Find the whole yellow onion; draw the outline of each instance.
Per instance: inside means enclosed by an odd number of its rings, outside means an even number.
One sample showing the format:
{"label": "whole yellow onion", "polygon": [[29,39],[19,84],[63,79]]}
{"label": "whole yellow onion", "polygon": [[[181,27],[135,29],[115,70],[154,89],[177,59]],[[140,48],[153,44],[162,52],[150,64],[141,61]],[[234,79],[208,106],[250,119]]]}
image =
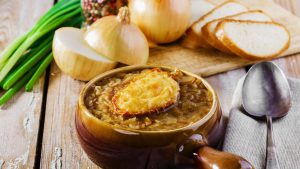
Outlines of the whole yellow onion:
{"label": "whole yellow onion", "polygon": [[84,38],[88,45],[92,48],[97,52],[105,56],[114,61],[117,61],[129,65],[139,65],[146,64],[148,59],[149,53],[149,49],[147,39],[143,33],[135,24],[131,24],[130,17],[130,13],[128,7],[121,7],[117,16],[106,16],[98,20],[92,24],[90,28],[86,32]]}
{"label": "whole yellow onion", "polygon": [[133,23],[137,24],[146,36],[151,43],[162,44],[172,42],[176,40],[182,36],[186,30],[189,24],[189,20],[191,15],[191,11],[190,0],[129,0],[129,8],[131,12],[131,19]]}

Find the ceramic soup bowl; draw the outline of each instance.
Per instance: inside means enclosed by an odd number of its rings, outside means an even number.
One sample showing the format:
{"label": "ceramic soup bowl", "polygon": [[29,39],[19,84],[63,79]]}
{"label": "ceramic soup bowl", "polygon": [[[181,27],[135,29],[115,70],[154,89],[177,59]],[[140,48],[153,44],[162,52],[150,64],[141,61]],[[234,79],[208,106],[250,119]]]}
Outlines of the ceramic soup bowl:
{"label": "ceramic soup bowl", "polygon": [[86,99],[95,83],[105,78],[114,76],[119,73],[125,73],[147,69],[158,68],[162,70],[171,72],[176,70],[176,68],[151,66],[129,66],[113,70],[100,75],[95,78],[85,85],[80,94],[77,112],[75,117],[76,129],[81,146],[91,160],[98,165],[106,169],[166,169],[183,168],[183,166],[192,167],[194,162],[189,156],[185,156],[179,153],[182,143],[192,136],[201,136],[209,146],[216,147],[222,138],[224,131],[222,115],[219,102],[215,91],[208,82],[199,76],[182,70],[179,70],[186,76],[190,76],[200,80],[212,95],[212,105],[210,109],[202,118],[191,124],[180,128],[176,128],[169,130],[161,130],[149,131],[126,128],[112,125],[101,120],[94,115],[88,108],[86,104]]}

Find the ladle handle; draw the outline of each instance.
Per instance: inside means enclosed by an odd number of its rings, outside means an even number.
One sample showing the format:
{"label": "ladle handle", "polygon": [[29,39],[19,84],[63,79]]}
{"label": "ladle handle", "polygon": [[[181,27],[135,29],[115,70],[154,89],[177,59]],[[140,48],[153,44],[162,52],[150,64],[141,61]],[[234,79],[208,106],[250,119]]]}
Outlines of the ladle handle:
{"label": "ladle handle", "polygon": [[254,169],[253,165],[252,164],[242,157],[235,154],[230,153],[226,152],[222,152],[206,146],[199,149],[196,157],[196,161],[197,169]]}
{"label": "ladle handle", "polygon": [[266,153],[267,151],[266,158],[266,164],[265,168],[268,169],[280,169],[280,168],[277,157],[276,152],[275,143],[273,139],[273,131],[272,122],[272,118],[271,116],[267,116],[267,146]]}
{"label": "ladle handle", "polygon": [[254,169],[254,168],[251,163],[242,157],[231,153],[219,151],[214,149],[210,147],[208,147],[207,141],[202,135],[198,134],[194,134],[187,139],[181,144],[179,144],[178,148],[178,152],[183,155],[187,157],[193,157],[196,165],[197,169]]}

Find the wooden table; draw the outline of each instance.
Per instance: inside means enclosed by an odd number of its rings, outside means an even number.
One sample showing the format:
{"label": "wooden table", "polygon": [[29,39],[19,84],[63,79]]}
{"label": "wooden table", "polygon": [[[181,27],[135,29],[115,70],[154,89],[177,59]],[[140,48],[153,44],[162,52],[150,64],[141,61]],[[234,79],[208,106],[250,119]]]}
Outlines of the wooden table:
{"label": "wooden table", "polygon": [[[74,126],[74,114],[78,98],[78,94],[84,83],[76,81],[61,72],[54,62],[51,67],[36,85],[33,92],[27,93],[23,91],[19,92],[9,103],[0,110],[0,169],[9,168],[51,168],[55,169],[64,168],[68,169],[83,168],[99,168],[90,161],[82,150],[78,142]],[[24,1],[16,0],[0,0],[0,49],[4,48],[15,38],[30,28],[40,16],[52,6],[55,2],[52,0],[28,0]],[[225,116],[228,116],[232,95],[238,80],[245,74],[247,68],[244,68],[206,78],[217,90],[222,107]],[[300,54],[283,58],[273,61],[281,67],[288,76],[293,77],[300,78]],[[300,16],[300,0],[273,0],[296,15]]]}

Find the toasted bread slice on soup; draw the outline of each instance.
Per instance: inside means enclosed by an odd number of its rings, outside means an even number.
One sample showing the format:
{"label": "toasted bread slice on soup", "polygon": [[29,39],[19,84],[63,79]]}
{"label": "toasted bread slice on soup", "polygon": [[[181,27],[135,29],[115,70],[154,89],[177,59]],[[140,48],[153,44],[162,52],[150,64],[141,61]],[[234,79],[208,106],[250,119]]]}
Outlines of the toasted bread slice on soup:
{"label": "toasted bread slice on soup", "polygon": [[216,31],[216,36],[221,43],[232,52],[241,57],[252,60],[258,60],[270,59],[276,57],[286,50],[289,46],[290,42],[290,35],[288,30],[282,25],[277,23],[271,22],[244,21],[231,20],[225,19],[218,24]]}
{"label": "toasted bread slice on soup", "polygon": [[230,1],[228,1],[219,5],[205,15],[201,17],[198,21],[194,22],[191,27],[187,30],[186,34],[183,38],[182,42],[182,46],[189,48],[196,48],[200,47],[211,48],[211,45],[210,45],[204,40],[201,29],[207,23],[213,20],[221,18],[239,13],[244,12],[249,10],[244,6],[239,3]]}
{"label": "toasted bread slice on soup", "polygon": [[250,11],[244,12],[238,14],[215,20],[212,21],[208,23],[204,26],[202,28],[202,34],[204,38],[210,45],[219,50],[227,53],[231,53],[231,51],[219,41],[218,40],[215,34],[217,25],[224,19],[243,20],[255,21],[262,22],[272,22],[272,19],[267,15],[261,11],[259,10],[254,10]]}
{"label": "toasted bread slice on soup", "polygon": [[170,72],[167,72],[160,69],[153,69],[149,70],[144,70],[139,74],[135,76],[132,80],[117,90],[112,98],[112,102],[114,106],[115,112],[124,116],[137,116],[144,115],[152,113],[158,113],[165,110],[171,106],[177,103],[179,96],[179,92],[180,88],[178,82],[174,80]]}

